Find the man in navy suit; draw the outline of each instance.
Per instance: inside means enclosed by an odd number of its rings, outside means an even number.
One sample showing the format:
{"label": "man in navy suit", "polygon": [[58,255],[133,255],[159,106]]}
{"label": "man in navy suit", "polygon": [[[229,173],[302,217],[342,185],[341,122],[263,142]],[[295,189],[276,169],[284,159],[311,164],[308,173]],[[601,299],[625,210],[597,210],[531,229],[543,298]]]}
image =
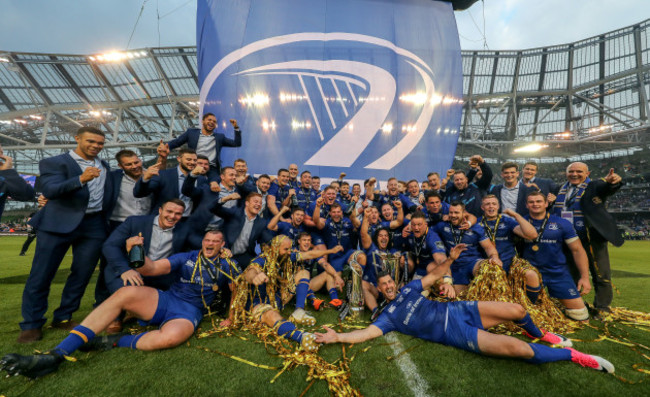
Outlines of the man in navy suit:
{"label": "man in navy suit", "polygon": [[256,243],[263,244],[271,240],[273,236],[271,232],[267,229],[268,219],[262,218],[259,214],[262,207],[262,195],[258,193],[250,193],[246,198],[244,207],[237,207],[227,208],[223,205],[230,200],[236,200],[241,198],[238,193],[234,193],[226,197],[221,198],[215,202],[212,212],[224,219],[225,222],[223,230],[225,234],[226,246],[232,251],[234,260],[244,269],[257,254],[255,250]]}
{"label": "man in navy suit", "polygon": [[[188,234],[186,246],[191,249],[200,249],[202,238],[206,230],[223,229],[223,219],[215,215],[211,212],[214,202],[220,198],[224,198],[233,193],[238,193],[244,197],[251,192],[248,184],[236,184],[235,170],[231,167],[222,167],[220,176],[221,182],[219,185],[219,191],[215,191],[205,182],[205,178],[201,176],[206,173],[210,166],[208,162],[199,159],[196,166],[188,176],[184,183],[182,193],[191,198],[199,204],[188,220],[186,229]],[[225,203],[225,207],[243,206],[243,200],[232,200]]]}
{"label": "man in navy suit", "polygon": [[241,131],[235,119],[231,119],[230,122],[234,128],[234,139],[227,138],[224,134],[215,132],[217,125],[217,120],[214,114],[208,113],[202,117],[202,129],[191,128],[187,130],[180,136],[166,143],[159,144],[159,150],[167,151],[172,150],[186,143],[188,148],[192,149],[198,154],[202,154],[206,156],[210,159],[211,169],[211,174],[207,177],[211,181],[215,181],[220,172],[221,164],[220,152],[222,147],[239,147],[242,145],[241,136]]}
{"label": "man in navy suit", "polygon": [[[149,214],[151,210],[151,196],[138,198],[133,195],[134,185],[143,173],[142,161],[133,150],[124,149],[115,154],[115,159],[117,160],[119,169],[111,171],[108,176],[113,187],[111,196],[109,198],[106,211],[109,222],[109,234],[113,231],[129,217]],[[106,261],[104,257],[100,258],[100,268],[95,290],[95,305],[99,305],[112,294],[107,287],[105,277]]]}
{"label": "man in navy suit", "polygon": [[[453,178],[447,182],[445,197],[445,202],[450,204],[455,201],[461,201],[465,206],[467,211],[477,217],[482,216],[481,201],[485,191],[489,188],[493,175],[490,167],[483,159],[480,155],[473,155],[470,159],[470,165],[471,169],[467,174],[459,170],[452,173]],[[483,176],[477,182],[471,182],[480,170]]]}
{"label": "man in navy suit", "polygon": [[[613,294],[611,282],[611,273],[608,249],[608,241],[617,247],[622,245],[624,241],[613,217],[606,209],[605,204],[606,199],[620,189],[622,185],[621,177],[612,168],[606,177],[594,181],[589,178],[590,172],[587,165],[580,162],[576,162],[569,165],[566,171],[567,182],[562,185],[558,194],[553,210],[554,214],[570,221],[573,225],[587,254],[592,281],[595,291],[595,295],[593,303],[596,310],[600,312],[609,312]],[[577,268],[569,255],[568,262],[574,278],[577,277]]]}
{"label": "man in navy suit", "polygon": [[185,204],[185,211],[183,215],[185,219],[189,216],[194,208],[194,204],[190,197],[183,195],[181,191],[183,183],[190,172],[195,168],[197,160],[197,156],[193,149],[184,148],[179,151],[177,158],[178,162],[178,166],[171,169],[159,170],[159,163],[148,168],[134,186],[134,196],[141,198],[152,194],[152,201],[151,213],[155,215],[163,203],[173,198],[180,198]]}
{"label": "man in navy suit", "polygon": [[138,198],[133,195],[134,186],[138,180],[142,177],[144,172],[143,163],[136,153],[131,150],[126,149],[118,151],[115,156],[119,169],[110,172],[109,176],[112,181],[113,190],[110,199],[110,204],[108,216],[111,231],[120,225],[124,220],[130,216],[134,216],[145,215],[151,213],[152,197],[148,196]]}
{"label": "man in navy suit", "polygon": [[[546,195],[549,202],[554,202],[559,189],[559,187],[552,179],[537,177],[538,167],[537,163],[533,161],[527,161],[522,170],[522,182],[539,190]],[[553,196],[549,196],[550,192]]]}
{"label": "man in navy suit", "polygon": [[8,196],[11,196],[13,200],[26,201],[34,200],[35,196],[34,189],[12,168],[13,164],[12,158],[4,155],[0,147],[0,218],[1,218],[5,203]]}
{"label": "man in navy suit", "polygon": [[[127,245],[142,245],[146,256],[153,260],[164,258],[183,251],[187,235],[185,228],[178,224],[182,216],[185,205],[180,199],[170,199],[160,208],[159,215],[130,216],[112,232],[104,244],[102,250],[107,262],[105,273],[106,285],[110,294],[114,294],[120,288],[127,285],[140,286],[144,285],[166,291],[175,280],[174,274],[151,277],[144,277],[129,266],[129,254],[126,249]],[[117,320],[109,327],[113,333],[121,331],[121,321]]]}
{"label": "man in navy suit", "polygon": [[73,257],[69,275],[63,290],[60,306],[54,311],[52,326],[68,329],[75,324],[71,320],[72,314],[76,311],[99,258],[102,244],[106,237],[106,200],[112,195],[109,164],[97,158],[105,143],[104,133],[94,127],[80,127],[75,137],[77,147],[67,153],[41,160],[39,164],[42,193],[49,201],[29,222],[37,231],[37,243],[32,267],[23,292],[21,332],[17,342],[26,343],[41,340],[50,286],[60,264],[69,248],[73,249]]}
{"label": "man in navy suit", "polygon": [[488,193],[496,196],[499,201],[501,211],[508,209],[512,210],[523,216],[527,214],[526,199],[529,193],[538,190],[534,187],[528,186],[523,182],[518,179],[519,177],[518,165],[513,162],[504,162],[501,167],[501,176],[504,182],[503,184],[495,185],[490,186]]}

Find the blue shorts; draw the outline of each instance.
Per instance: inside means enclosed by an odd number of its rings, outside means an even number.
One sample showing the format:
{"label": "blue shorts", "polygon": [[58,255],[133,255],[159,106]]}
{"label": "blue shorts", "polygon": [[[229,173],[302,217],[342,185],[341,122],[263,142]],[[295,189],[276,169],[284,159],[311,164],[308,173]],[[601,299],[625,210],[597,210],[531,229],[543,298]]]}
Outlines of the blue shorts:
{"label": "blue shorts", "polygon": [[334,254],[329,255],[328,260],[330,264],[337,272],[341,272],[351,256],[357,251],[351,248],[350,250]]}
{"label": "blue shorts", "polygon": [[464,285],[468,285],[473,277],[473,270],[476,263],[472,264],[456,267],[452,265],[451,270],[454,284]]}
{"label": "blue shorts", "polygon": [[443,338],[439,343],[459,348],[468,351],[476,353],[480,353],[477,337],[479,329],[484,330],[478,309],[478,301],[459,301],[457,302],[451,302],[447,304],[447,316]]}
{"label": "blue shorts", "polygon": [[549,274],[544,272],[540,272],[542,275],[543,283],[547,288],[550,296],[559,299],[569,299],[580,298],[581,296],[577,289],[576,285],[569,273],[559,274]]}
{"label": "blue shorts", "polygon": [[195,306],[176,297],[165,291],[158,290],[158,304],[155,312],[151,320],[147,321],[140,321],[140,325],[158,325],[162,327],[168,321],[181,318],[189,320],[193,324],[195,329],[201,321],[203,316],[203,311]]}

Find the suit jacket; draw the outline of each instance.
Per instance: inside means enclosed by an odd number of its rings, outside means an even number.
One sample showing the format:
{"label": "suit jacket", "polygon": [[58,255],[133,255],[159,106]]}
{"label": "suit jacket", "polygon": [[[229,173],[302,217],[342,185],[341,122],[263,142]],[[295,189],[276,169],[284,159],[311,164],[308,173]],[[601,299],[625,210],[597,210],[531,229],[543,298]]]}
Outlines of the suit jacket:
{"label": "suit jacket", "polygon": [[[180,187],[178,181],[179,174],[178,167],[171,168],[160,171],[158,175],[153,176],[148,182],[144,182],[142,178],[137,181],[134,187],[134,196],[140,198],[153,194],[152,201],[151,214],[157,214],[159,209],[164,202],[174,198],[179,198],[180,194]],[[197,204],[196,200],[192,200],[194,209],[196,208]]]}
{"label": "suit jacket", "polygon": [[543,178],[535,177],[533,183],[537,185],[542,193],[546,196],[550,193],[556,195],[561,187],[552,180],[547,178]]}
{"label": "suit jacket", "polygon": [[[127,251],[126,253],[126,240],[141,233],[144,240],[144,246],[145,254],[148,254],[153,230],[153,222],[158,215],[147,215],[143,216],[132,216],[128,218],[110,234],[103,246],[102,251],[107,261],[107,267],[117,278],[126,271],[130,270]],[[184,246],[186,239],[185,226],[179,223],[174,227],[172,241],[173,253],[183,252]]]}
{"label": "suit jacket", "polygon": [[0,170],[0,217],[1,219],[7,197],[10,196],[15,200],[22,201],[32,201],[35,197],[34,189],[13,169],[9,169],[5,170]]}
{"label": "suit jacket", "polygon": [[214,215],[210,210],[213,206],[215,200],[218,200],[219,194],[212,191],[204,176],[195,177],[189,176],[184,182],[182,189],[182,193],[186,196],[190,197],[197,204],[194,210],[186,222],[187,226],[187,240],[186,245],[188,249],[192,250],[201,249],[201,244],[206,228],[210,223]]}
{"label": "suit jacket", "polygon": [[[519,181],[518,183],[519,187],[518,195],[517,199],[515,212],[523,216],[529,213],[526,206],[526,198],[528,194],[538,190],[533,187],[527,187],[523,182]],[[501,205],[501,193],[504,187],[503,183],[498,185],[492,185],[488,191],[489,194],[494,194],[498,198],[500,205],[500,210],[502,210],[503,205]]]}
{"label": "suit jacket", "polygon": [[[224,208],[221,203],[215,201],[211,211],[225,220],[223,231],[224,231],[227,248],[232,248],[232,246],[241,233],[246,217],[245,211],[244,207]],[[263,218],[258,215],[254,222],[247,249],[247,253],[252,256],[256,256],[255,249],[256,243],[262,244],[270,241],[273,237],[273,233],[267,229],[268,219]]]}
{"label": "suit jacket", "polygon": [[[222,147],[240,147],[242,143],[241,138],[241,130],[236,129],[234,139],[227,138],[224,134],[215,132],[212,135],[215,140],[215,148],[216,154],[214,163],[220,167],[221,163],[220,154]],[[169,149],[172,150],[186,143],[189,148],[196,150],[197,148],[201,131],[200,129],[191,128],[187,130],[180,136],[168,142]]]}
{"label": "suit jacket", "polygon": [[580,201],[581,210],[589,226],[607,240],[617,247],[621,246],[625,242],[612,215],[606,210],[605,203],[606,199],[620,189],[623,184],[612,185],[601,179],[597,180],[593,180],[588,184]]}
{"label": "suit jacket", "polygon": [[[39,230],[56,233],[70,233],[78,227],[84,216],[88,205],[90,193],[86,183],[82,187],[79,177],[82,173],[81,168],[68,152],[60,155],[41,160],[39,165],[41,189],[42,193],[48,200],[47,204],[35,215],[29,223],[35,228]],[[111,178],[107,175],[105,182],[104,189],[102,213],[106,218],[106,210],[109,206],[109,201],[113,194]],[[105,169],[111,171],[108,163],[102,160],[102,164]]]}

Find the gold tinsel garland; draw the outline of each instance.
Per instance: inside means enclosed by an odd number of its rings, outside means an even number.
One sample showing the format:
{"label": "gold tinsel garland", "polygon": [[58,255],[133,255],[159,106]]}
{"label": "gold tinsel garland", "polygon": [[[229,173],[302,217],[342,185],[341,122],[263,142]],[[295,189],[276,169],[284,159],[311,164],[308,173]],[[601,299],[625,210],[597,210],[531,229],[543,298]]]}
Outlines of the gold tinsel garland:
{"label": "gold tinsel garland", "polygon": [[[316,380],[326,380],[331,396],[360,396],[361,392],[350,385],[350,364],[357,354],[369,350],[369,346],[348,357],[346,353],[346,347],[342,344],[342,357],[331,364],[314,352],[305,352],[296,344],[278,335],[274,329],[264,326],[246,310],[246,303],[259,295],[258,287],[250,287],[242,274],[235,282],[235,297],[231,308],[234,314],[234,328],[216,327],[213,320],[213,329],[199,334],[198,339],[216,335],[223,337],[234,336],[244,340],[249,340],[238,333],[247,332],[256,336],[258,340],[282,359],[282,366],[271,366],[254,363],[240,357],[202,347],[197,348],[224,356],[255,367],[279,372],[270,380],[271,384],[284,372],[300,366],[306,366],[308,370],[307,380],[309,384],[300,396],[305,394]],[[541,282],[541,274],[525,260],[514,258],[509,278],[500,266],[491,264],[486,260],[481,263],[478,273],[465,293],[456,299],[513,302],[521,304],[539,326],[548,331],[567,334],[583,328],[585,324],[567,319],[545,290],[541,289],[537,304],[533,305],[527,298],[525,288],[525,273],[529,270],[536,272]],[[612,308],[612,312],[602,317],[602,326],[587,325],[603,333],[593,342],[608,341],[626,346],[641,355],[645,362],[632,364],[632,369],[645,375],[644,379],[634,382],[617,375],[615,377],[625,383],[642,383],[650,374],[647,363],[650,359],[650,348],[613,332],[617,323],[650,332],[650,314],[621,308]],[[262,253],[266,260],[264,270],[270,281],[267,285],[268,296],[273,297],[279,288],[284,303],[288,292],[295,291],[294,270],[291,260],[279,261],[278,247],[281,239],[277,239]],[[506,323],[489,330],[494,332],[508,334],[518,334],[522,331],[512,323]],[[338,324],[338,328],[363,329],[368,323],[351,320]],[[387,358],[390,360],[418,346],[417,344],[397,355]],[[276,306],[275,299],[270,299],[271,305]]]}
{"label": "gold tinsel garland", "polygon": [[[260,298],[259,289],[255,286],[249,285],[245,278],[245,274],[241,274],[235,281],[235,295],[230,309],[233,314],[233,327],[256,336],[265,346],[269,350],[273,350],[282,360],[282,367],[276,367],[266,366],[254,363],[239,357],[201,347],[200,349],[213,352],[259,368],[280,371],[269,381],[273,383],[283,372],[305,365],[308,369],[307,382],[312,381],[303,394],[310,388],[314,380],[326,380],[331,395],[343,397],[352,396],[361,396],[360,392],[350,385],[350,370],[349,365],[354,357],[346,358],[344,346],[342,358],[333,363],[327,362],[315,352],[310,352],[302,350],[299,345],[278,335],[275,329],[266,326],[260,322],[260,312],[255,315],[246,309],[248,302],[253,302],[255,297]],[[261,256],[266,260],[263,270],[269,280],[266,284],[266,289],[269,303],[274,309],[278,309],[275,297],[277,291],[281,294],[283,303],[287,302],[293,295],[295,288],[294,276],[295,271],[292,261],[288,258],[281,258],[279,254],[279,245],[286,236],[279,235],[275,237]],[[200,333],[197,337],[202,338],[215,334],[233,335],[233,329],[216,327],[211,331]]]}
{"label": "gold tinsel garland", "polygon": [[[497,301],[518,303],[522,305],[537,325],[547,331],[559,333],[572,333],[583,327],[582,323],[568,319],[551,299],[545,289],[541,289],[537,304],[532,304],[526,294],[526,280],[525,273],[530,270],[535,272],[541,283],[542,277],[538,270],[525,260],[518,258],[513,258],[509,277],[501,267],[486,260],[480,262],[477,274],[470,284],[466,292],[458,298],[463,300]],[[495,333],[511,334],[520,334],[522,330],[512,322],[508,322],[489,329]]]}

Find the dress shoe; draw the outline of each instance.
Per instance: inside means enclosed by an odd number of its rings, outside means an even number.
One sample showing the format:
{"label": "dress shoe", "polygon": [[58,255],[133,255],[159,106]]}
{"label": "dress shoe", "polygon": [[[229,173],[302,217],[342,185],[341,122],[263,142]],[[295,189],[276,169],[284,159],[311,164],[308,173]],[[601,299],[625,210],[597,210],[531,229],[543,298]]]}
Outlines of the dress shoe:
{"label": "dress shoe", "polygon": [[42,339],[42,332],[41,328],[35,328],[37,329],[33,329],[23,330],[21,331],[19,336],[17,339],[17,343],[25,344],[27,343],[31,343]]}
{"label": "dress shoe", "polygon": [[79,323],[75,321],[71,320],[63,320],[65,321],[55,322],[54,321],[50,324],[52,328],[64,330],[69,331],[73,329],[75,327],[79,325]]}

